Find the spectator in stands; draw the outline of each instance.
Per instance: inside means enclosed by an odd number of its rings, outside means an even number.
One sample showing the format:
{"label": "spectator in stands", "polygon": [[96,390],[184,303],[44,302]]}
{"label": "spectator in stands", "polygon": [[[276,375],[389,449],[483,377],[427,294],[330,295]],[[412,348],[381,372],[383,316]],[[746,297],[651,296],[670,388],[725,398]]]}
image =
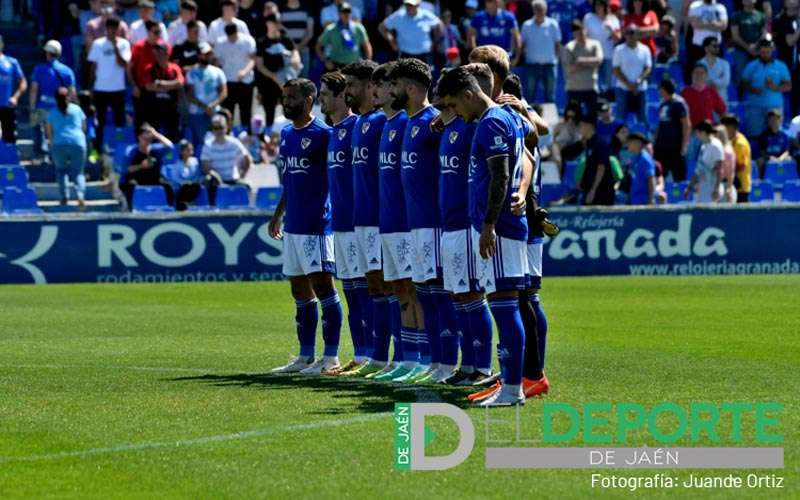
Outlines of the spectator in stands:
{"label": "spectator in stands", "polygon": [[578,120],[580,133],[585,145],[585,166],[579,187],[584,194],[582,205],[613,205],[615,198],[614,181],[610,164],[610,154],[609,145],[598,137],[595,130],[597,119],[595,114],[582,114]]}
{"label": "spectator in stands", "polygon": [[586,29],[588,38],[595,40],[601,43],[604,58],[599,70],[599,89],[601,93],[605,95],[611,90],[612,78],[612,59],[615,45],[621,39],[620,22],[618,17],[609,11],[609,7],[608,0],[593,0],[593,11],[586,14],[582,20]]}
{"label": "spectator in stands", "polygon": [[236,0],[223,0],[221,4],[222,16],[211,22],[208,29],[208,40],[210,44],[215,45],[218,41],[226,36],[225,31],[225,27],[229,24],[234,24],[240,33],[250,35],[248,26],[245,22],[236,17],[238,8],[238,4]]}
{"label": "spectator in stands", "polygon": [[724,157],[724,150],[720,141],[715,135],[715,130],[710,121],[702,121],[694,129],[701,145],[700,152],[694,173],[683,196],[687,199],[693,194],[695,202],[702,203],[717,202],[720,198],[722,164]]}
{"label": "spectator in stands", "polygon": [[180,17],[169,24],[168,33],[168,43],[175,48],[179,45],[184,43],[188,39],[189,25],[192,21],[198,30],[196,43],[208,41],[208,32],[205,23],[197,19],[197,14],[198,6],[194,0],[183,0],[180,5]]}
{"label": "spectator in stands", "polygon": [[184,75],[188,75],[189,71],[199,64],[199,46],[201,42],[200,37],[200,25],[196,20],[191,20],[186,23],[186,36],[180,44],[174,46],[170,54],[170,60],[178,65],[181,69]]}
{"label": "spectator in stands", "polygon": [[104,37],[108,38],[107,20],[114,17],[117,21],[115,34],[116,38],[128,40],[130,31],[127,24],[115,15],[114,0],[101,0],[101,4],[100,15],[90,20],[87,24],[85,30],[85,44],[87,51],[91,49],[93,42],[98,39]]}
{"label": "spectator in stands", "polygon": [[248,34],[239,33],[235,25],[230,24],[225,27],[226,38],[219,40],[214,48],[215,56],[220,63],[227,81],[227,99],[221,104],[233,114],[238,106],[242,126],[249,128],[252,114],[252,105],[254,85],[254,73],[256,49],[256,41]]}
{"label": "spectator in stands", "polygon": [[440,45],[440,54],[446,57],[448,49],[453,49],[460,50],[460,47],[466,46],[466,41],[462,39],[457,25],[453,21],[453,15],[451,10],[447,9],[442,12],[442,18],[443,30],[442,42]]}
{"label": "spectator in stands", "polygon": [[733,47],[734,74],[736,79],[734,83],[738,85],[745,66],[753,59],[758,56],[759,50],[757,42],[767,34],[767,20],[764,13],[755,9],[755,0],[742,0],[742,9],[734,13],[731,19],[730,26],[731,40]]}
{"label": "spectator in stands", "polygon": [[782,61],[774,59],[773,54],[774,45],[771,39],[763,39],[758,42],[759,48],[759,58],[752,61],[745,67],[741,80],[743,86],[747,92],[745,100],[747,121],[745,131],[749,137],[757,137],[764,131],[766,120],[766,116],[769,110],[783,107],[783,94],[792,91],[792,81],[787,67]]}
{"label": "spectator in stands", "polygon": [[574,101],[570,101],[565,108],[563,120],[557,124],[553,130],[553,141],[551,149],[551,158],[558,166],[563,176],[565,163],[576,159],[584,149],[583,140],[578,124],[578,117],[581,113],[581,107],[579,103]]}
{"label": "spectator in stands", "polygon": [[707,70],[707,83],[715,89],[726,104],[728,100],[728,89],[731,79],[731,72],[730,63],[723,58],[719,57],[720,47],[720,43],[715,37],[708,37],[703,41],[703,45],[705,52],[705,56],[698,61],[705,65]]}
{"label": "spectator in stands", "polygon": [[224,72],[219,68],[211,64],[213,57],[213,48],[207,43],[200,43],[199,48],[199,64],[189,72],[186,78],[186,85],[187,99],[190,103],[189,110],[189,127],[194,147],[197,151],[202,146],[206,132],[209,130],[212,116],[219,110],[220,104],[227,98],[227,82]]}
{"label": "spectator in stands", "polygon": [[675,85],[673,79],[665,78],[659,85],[659,93],[661,100],[658,111],[659,121],[655,134],[654,155],[656,161],[660,162],[664,170],[664,175],[671,172],[673,181],[678,182],[685,180],[686,176],[686,158],[692,129],[689,117],[689,111],[686,101],[679,95],[675,95]]}
{"label": "spectator in stands", "polygon": [[362,59],[372,59],[372,48],[366,30],[362,24],[351,20],[351,4],[342,1],[339,5],[339,17],[337,22],[329,24],[320,36],[315,47],[315,52],[323,63],[326,71],[332,71]]}
{"label": "spectator in stands", "polygon": [[689,6],[688,13],[688,22],[693,30],[692,35],[691,43],[688,44],[687,65],[692,68],[694,63],[703,57],[704,53],[703,44],[704,40],[708,37],[712,37],[719,42],[723,41],[721,33],[728,27],[728,15],[726,7],[715,0],[693,0]]}
{"label": "spectator in stands", "polygon": [[480,11],[472,18],[467,39],[467,49],[470,50],[476,46],[487,45],[496,45],[508,52],[512,67],[516,66],[520,59],[521,53],[521,44],[520,31],[515,16],[510,12],[502,8],[500,4],[504,0],[486,0],[484,4],[485,9]]}
{"label": "spectator in stands", "polygon": [[598,116],[598,121],[596,127],[596,132],[599,137],[609,143],[619,127],[623,123],[615,118],[611,105],[606,100],[601,100],[597,108]]}
{"label": "spectator in stands", "polygon": [[782,123],[782,113],[781,109],[777,108],[768,112],[767,117],[767,127],[758,139],[759,143],[759,155],[757,161],[760,177],[764,179],[766,164],[769,162],[782,162],[790,158],[791,141],[789,135],[781,129]]}
{"label": "spectator in stands", "polygon": [[478,0],[466,0],[464,7],[464,13],[459,22],[459,29],[462,39],[467,40],[473,17],[477,14],[478,4]]}
{"label": "spectator in stands", "polygon": [[650,49],[652,57],[655,57],[656,50],[655,37],[659,31],[659,22],[658,17],[654,11],[650,10],[648,0],[629,0],[628,6],[628,10],[623,19],[623,31],[629,26],[636,26],[639,41]]}
{"label": "spectator in stands", "polygon": [[656,50],[656,64],[667,64],[677,58],[679,53],[679,44],[678,35],[675,29],[675,20],[673,16],[665,15],[660,22],[658,32],[654,39]]}
{"label": "spectator in stands", "polygon": [[617,46],[614,51],[613,60],[614,73],[617,78],[617,86],[615,90],[616,97],[617,115],[622,121],[626,121],[629,112],[635,113],[639,123],[646,123],[646,97],[647,81],[652,69],[652,58],[650,50],[644,45],[638,41],[637,28],[632,25],[625,29],[625,43]]}
{"label": "spectator in stands", "polygon": [[404,5],[379,24],[379,31],[389,44],[393,52],[400,58],[410,57],[419,59],[433,66],[433,55],[435,51],[435,45],[443,32],[443,26],[440,19],[429,10],[420,8],[421,0],[404,0]]}
{"label": "spectator in stands", "polygon": [[66,205],[69,198],[66,181],[67,177],[74,183],[78,205],[82,211],[85,207],[85,181],[84,168],[87,155],[86,124],[86,116],[78,105],[71,102],[73,91],[63,86],[56,89],[53,105],[48,111],[46,122],[47,137],[50,145],[51,156],[55,165],[55,172],[59,187],[61,204]]}
{"label": "spectator in stands", "polygon": [[646,135],[639,132],[631,132],[628,137],[627,146],[631,154],[631,162],[628,172],[630,178],[629,193],[629,204],[634,205],[654,205],[656,198],[656,165],[655,161],[646,147],[650,142]]}
{"label": "spectator in stands", "polygon": [[34,153],[38,155],[43,153],[43,129],[48,111],[56,106],[56,91],[61,87],[68,88],[71,98],[77,98],[75,78],[73,71],[67,66],[59,61],[62,51],[62,45],[57,40],[49,40],[44,46],[46,62],[36,65],[32,74],[29,97],[30,122],[33,126]]}
{"label": "spectator in stands", "polygon": [[166,39],[167,35],[167,30],[164,24],[155,20],[155,4],[150,0],[140,0],[138,3],[139,18],[130,25],[130,36],[129,41],[135,46],[139,42],[147,38],[149,30],[146,25],[147,21],[152,21],[157,23],[159,30],[159,38]]}
{"label": "spectator in stands", "polygon": [[598,71],[603,59],[602,47],[599,42],[587,38],[583,24],[579,19],[574,19],[571,25],[573,39],[564,46],[561,51],[561,59],[565,73],[567,97],[568,101],[575,100],[581,103],[582,111],[587,112],[595,112],[597,107],[598,91]]}
{"label": "spectator in stands", "polygon": [[798,173],[798,177],[800,177],[800,115],[796,115],[791,121],[787,133],[789,136],[791,143],[791,154],[795,161]]}
{"label": "spectator in stands", "polygon": [[239,135],[239,139],[248,151],[252,159],[255,164],[261,163],[265,162],[267,139],[265,136],[265,121],[263,115],[254,115],[251,121],[249,130],[243,130]]}
{"label": "spectator in stands", "polygon": [[125,38],[118,37],[120,21],[117,17],[108,17],[106,21],[107,35],[93,41],[88,56],[90,64],[90,81],[93,91],[93,97],[97,113],[98,123],[98,128],[96,136],[98,150],[102,149],[104,128],[108,109],[111,109],[114,126],[121,127],[125,125],[125,105],[126,71],[128,63],[131,59],[131,45]]}
{"label": "spectator in stands", "polygon": [[[776,43],[778,58],[784,62],[793,78],[793,88],[800,89],[800,44],[797,44],[800,40],[800,0],[784,0],[784,9],[772,24],[772,35]],[[795,91],[791,93],[793,113],[800,113],[800,92]]]}
{"label": "spectator in stands", "polygon": [[735,152],[729,139],[725,126],[718,124],[715,128],[715,134],[722,145],[724,154],[721,169],[721,185],[722,192],[720,200],[723,203],[736,203],[737,197],[736,190],[734,184],[736,165]]}
{"label": "spectator in stands", "polygon": [[[174,205],[174,193],[171,184],[161,178],[162,155],[160,150],[173,147],[173,143],[161,134],[145,121],[137,131],[137,147],[132,153],[128,169],[121,181],[120,187],[126,197],[128,206],[132,207],[132,197],[136,186],[155,186],[160,185],[164,187],[168,205]],[[159,147],[154,146],[154,141],[158,142]]]}
{"label": "spectator in stands", "polygon": [[[300,75],[307,78],[310,68],[311,60],[310,56],[311,52],[311,42],[314,35],[314,17],[312,12],[298,0],[288,0],[280,15],[281,21],[286,30],[286,34],[293,42],[297,51],[299,52],[301,61],[303,68]],[[351,8],[351,19],[352,17],[352,6]]]}
{"label": "spectator in stands", "polygon": [[720,120],[722,125],[724,126],[735,156],[735,173],[734,184],[737,190],[737,203],[744,203],[748,202],[751,189],[752,161],[751,150],[750,144],[746,137],[739,131],[739,119],[736,115],[730,114],[726,114]]}
{"label": "spectator in stands", "polygon": [[167,137],[172,141],[177,141],[178,137],[180,116],[178,106],[180,92],[184,85],[184,78],[181,68],[168,60],[167,46],[158,44],[155,48],[155,62],[148,65],[145,72],[144,91],[142,100],[146,119],[155,129],[162,129]]}
{"label": "spectator in stands", "polygon": [[249,35],[255,39],[263,37],[265,33],[264,22],[264,10],[265,4],[264,0],[238,0],[237,18],[245,22],[249,31]]}
{"label": "spectator in stands", "polygon": [[210,185],[209,196],[211,203],[215,204],[217,186],[222,184],[233,185],[237,184],[248,185],[241,181],[245,176],[251,165],[252,160],[247,150],[241,142],[227,133],[227,122],[223,116],[218,115],[213,118],[211,127],[213,139],[207,142],[202,151],[201,160],[203,172],[213,178]]}
{"label": "spectator in stands", "polygon": [[[320,12],[320,22],[323,30],[329,25],[338,22],[339,18],[339,8],[344,3],[350,3],[345,0],[334,0],[333,2],[323,8]],[[362,13],[360,8],[351,6],[351,20],[357,22],[361,22],[362,18]]]}
{"label": "spectator in stands", "polygon": [[521,31],[524,59],[523,67],[525,98],[530,102],[536,102],[537,89],[541,85],[544,95],[543,102],[554,102],[558,57],[561,47],[562,34],[558,22],[554,19],[547,16],[547,3],[543,0],[534,0],[533,6],[534,17],[524,22]]}
{"label": "spectator in stands", "polygon": [[711,86],[706,84],[707,73],[707,69],[705,65],[698,61],[693,68],[691,85],[684,87],[680,94],[686,102],[689,110],[690,123],[692,127],[703,121],[707,120],[713,123],[716,121],[715,117],[720,116],[726,112],[727,108],[724,102],[716,90]]}
{"label": "spectator in stands", "polygon": [[[127,68],[132,90],[135,127],[138,129],[145,120],[148,114],[143,97],[145,90],[145,85],[148,79],[148,68],[156,62],[156,48],[167,42],[163,40],[161,26],[156,21],[148,20],[144,23],[147,30],[147,36],[132,46],[131,53],[131,58]],[[170,48],[166,47],[168,53]]]}
{"label": "spectator in stands", "polygon": [[609,144],[611,155],[617,159],[620,165],[626,167],[630,164],[631,154],[628,148],[628,138],[632,130],[627,125],[622,124],[617,129]]}
{"label": "spectator in stands", "polygon": [[198,160],[194,155],[194,148],[190,141],[183,139],[178,143],[179,157],[175,163],[162,166],[161,177],[169,183],[175,193],[175,204],[177,212],[187,210],[189,205],[193,203],[197,198],[202,188],[203,183],[207,180],[203,174]]}
{"label": "spectator in stands", "polygon": [[257,72],[257,84],[260,98],[266,117],[267,126],[272,128],[275,118],[275,110],[281,96],[283,83],[298,75],[301,63],[299,53],[295,48],[294,43],[281,28],[277,17],[268,15],[265,20],[266,36],[259,41],[255,61]]}
{"label": "spectator in stands", "polygon": [[4,41],[2,35],[0,35],[0,125],[3,141],[6,143],[16,143],[16,111],[19,99],[23,93],[27,90],[27,81],[19,63],[16,58],[4,54]]}

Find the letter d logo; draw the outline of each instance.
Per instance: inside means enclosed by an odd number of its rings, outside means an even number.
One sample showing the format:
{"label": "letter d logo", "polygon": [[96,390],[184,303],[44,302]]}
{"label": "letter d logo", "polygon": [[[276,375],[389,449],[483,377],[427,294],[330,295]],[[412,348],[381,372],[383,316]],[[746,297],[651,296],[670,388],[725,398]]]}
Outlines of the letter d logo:
{"label": "letter d logo", "polygon": [[[467,459],[473,449],[475,438],[474,427],[468,415],[462,410],[456,406],[444,403],[396,403],[395,408],[395,468],[399,470],[443,470],[457,466]],[[459,429],[459,443],[456,449],[449,455],[445,456],[427,457],[425,453],[425,417],[430,415],[443,416],[451,419]]]}

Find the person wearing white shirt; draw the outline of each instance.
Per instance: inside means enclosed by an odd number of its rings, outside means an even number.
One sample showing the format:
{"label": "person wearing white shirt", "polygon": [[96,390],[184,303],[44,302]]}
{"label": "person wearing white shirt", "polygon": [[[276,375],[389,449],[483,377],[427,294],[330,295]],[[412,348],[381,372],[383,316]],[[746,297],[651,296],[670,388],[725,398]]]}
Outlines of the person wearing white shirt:
{"label": "person wearing white shirt", "polygon": [[201,21],[196,19],[197,15],[197,5],[194,0],[185,0],[181,2],[179,18],[170,23],[167,31],[168,43],[173,47],[181,44],[185,42],[187,38],[187,23],[193,20],[196,22],[199,30],[198,42],[208,42],[208,31],[206,25]]}
{"label": "person wearing white shirt", "polygon": [[212,21],[208,29],[208,42],[212,45],[225,36],[225,26],[229,24],[234,24],[237,28],[239,33],[243,34],[250,35],[249,29],[244,21],[236,17],[238,6],[236,0],[223,0],[221,5],[222,11],[222,16]]}
{"label": "person wearing white shirt", "polygon": [[704,56],[703,43],[707,37],[714,37],[717,41],[721,41],[722,37],[721,33],[728,27],[728,14],[725,6],[719,3],[715,0],[695,0],[690,3],[688,10],[688,21],[693,29],[693,33],[691,42],[688,48],[688,55],[687,68],[692,68],[697,61]]}
{"label": "person wearing white shirt", "polygon": [[[158,21],[154,18],[155,10],[155,4],[150,0],[141,0],[138,2],[139,18],[130,25],[130,33],[129,40],[132,46],[133,45],[147,37],[148,31],[144,23],[149,20]],[[161,31],[161,38],[166,38],[167,30],[163,23],[159,22],[159,27]]]}
{"label": "person wearing white shirt", "polygon": [[699,61],[708,69],[707,83],[714,87],[727,106],[728,100],[728,89],[731,78],[731,72],[730,63],[723,58],[718,57],[720,50],[720,43],[713,37],[707,37],[703,44],[706,56]]}
{"label": "person wearing white shirt", "polygon": [[558,58],[561,48],[561,42],[562,34],[558,22],[554,19],[547,16],[547,3],[543,0],[535,0],[532,5],[534,17],[524,22],[520,31],[524,56],[525,96],[530,102],[534,102],[538,85],[541,84],[544,92],[544,102],[554,102]]}
{"label": "person wearing white shirt", "polygon": [[99,149],[103,143],[103,133],[108,107],[112,110],[114,126],[121,127],[125,124],[125,106],[126,68],[131,58],[131,45],[126,39],[116,36],[120,23],[119,19],[115,17],[109,17],[105,22],[106,36],[97,39],[92,42],[87,59],[90,64],[90,80],[92,84],[94,103],[97,111],[98,125],[96,137]]}
{"label": "person wearing white shirt", "polygon": [[694,201],[700,203],[719,202],[721,189],[722,162],[724,158],[724,149],[722,144],[716,136],[713,125],[708,121],[702,121],[695,126],[695,132],[702,145],[701,146],[695,170],[684,195],[688,200],[689,194],[694,194]]}
{"label": "person wearing white shirt", "polygon": [[429,10],[420,8],[421,0],[404,0],[404,6],[393,13],[379,25],[379,31],[389,44],[394,52],[399,54],[400,58],[411,57],[419,59],[429,64],[433,64],[433,46],[435,41],[439,39],[444,31],[444,27],[440,19]]}
{"label": "person wearing white shirt", "polygon": [[594,11],[586,14],[583,19],[583,23],[587,33],[587,37],[598,41],[601,45],[604,55],[604,59],[599,68],[598,75],[598,83],[600,92],[605,93],[611,89],[612,81],[612,57],[615,46],[621,37],[621,26],[619,18],[609,12],[608,0],[594,0],[593,5]]}
{"label": "person wearing white shirt", "polygon": [[615,91],[616,115],[620,120],[625,121],[629,112],[635,113],[639,123],[647,123],[646,114],[646,97],[647,81],[652,70],[652,56],[649,48],[638,41],[638,30],[633,24],[625,29],[625,43],[615,47],[612,62],[614,74],[617,79]]}
{"label": "person wearing white shirt", "polygon": [[249,129],[251,117],[254,82],[254,74],[256,47],[256,42],[250,35],[240,33],[234,25],[230,24],[225,27],[226,36],[218,40],[214,48],[214,55],[220,63],[227,81],[228,95],[222,106],[230,111],[233,117],[238,105],[242,125]]}

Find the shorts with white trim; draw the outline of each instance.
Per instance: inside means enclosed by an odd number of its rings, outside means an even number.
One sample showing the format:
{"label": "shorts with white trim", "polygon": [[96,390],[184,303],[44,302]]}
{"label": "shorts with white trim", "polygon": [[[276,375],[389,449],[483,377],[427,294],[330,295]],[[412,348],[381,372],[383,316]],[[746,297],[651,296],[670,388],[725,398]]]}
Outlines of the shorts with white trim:
{"label": "shorts with white trim", "polygon": [[471,229],[467,229],[443,232],[441,238],[442,270],[444,284],[442,288],[456,294],[472,292],[481,292],[476,273],[477,264],[476,259],[477,254],[473,249]]}
{"label": "shorts with white trim", "polygon": [[356,226],[354,229],[357,243],[356,247],[358,254],[358,261],[359,269],[365,273],[371,271],[378,271],[382,269],[381,241],[378,227],[368,226]]}
{"label": "shorts with white trim", "polygon": [[541,290],[542,272],[543,243],[527,244],[527,263],[528,263],[526,275],[526,288]]}
{"label": "shorts with white trim", "polygon": [[338,278],[342,280],[349,279],[364,278],[364,273],[359,266],[356,235],[352,230],[347,232],[334,232],[334,252],[336,267],[336,274]]}
{"label": "shorts with white trim", "polygon": [[441,256],[440,252],[441,236],[441,229],[437,228],[419,228],[411,230],[412,281],[415,283],[423,283],[427,281],[439,278],[441,275]]}
{"label": "shorts with white trim", "polygon": [[384,280],[388,282],[412,278],[411,245],[411,232],[398,232],[396,233],[384,233],[380,234],[381,239],[383,262],[383,272]]}
{"label": "shorts with white trim", "polygon": [[333,234],[315,235],[284,233],[283,244],[283,274],[290,277],[307,275],[320,272],[335,273],[334,242]]}
{"label": "shorts with white trim", "polygon": [[494,256],[488,259],[483,259],[480,255],[480,249],[479,245],[480,233],[472,228],[472,241],[477,261],[477,276],[479,283],[485,290],[487,294],[502,291],[525,290],[525,275],[528,268],[527,259],[527,245],[526,241],[511,239],[499,236],[496,239],[495,252]]}

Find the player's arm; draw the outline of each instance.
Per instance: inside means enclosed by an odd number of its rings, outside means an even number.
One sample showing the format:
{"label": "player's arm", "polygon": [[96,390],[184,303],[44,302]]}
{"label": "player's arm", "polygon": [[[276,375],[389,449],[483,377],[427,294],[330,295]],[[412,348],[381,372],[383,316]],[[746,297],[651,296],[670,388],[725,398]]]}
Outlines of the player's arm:
{"label": "player's arm", "polygon": [[282,224],[283,216],[285,212],[285,191],[282,191],[281,197],[270,221],[268,225],[268,235],[274,239],[279,240],[283,239]]}
{"label": "player's arm", "polygon": [[491,157],[487,159],[488,170],[490,175],[487,209],[480,236],[479,243],[480,254],[484,258],[492,257],[495,253],[495,245],[496,241],[495,226],[503,207],[506,197],[506,191],[510,174],[510,161],[509,156],[504,154]]}
{"label": "player's arm", "polygon": [[533,156],[527,148],[523,148],[524,154],[522,160],[522,174],[519,187],[516,193],[512,194],[512,199],[511,210],[514,215],[521,215],[525,212],[527,203],[527,196],[532,180],[533,168],[534,160]]}

